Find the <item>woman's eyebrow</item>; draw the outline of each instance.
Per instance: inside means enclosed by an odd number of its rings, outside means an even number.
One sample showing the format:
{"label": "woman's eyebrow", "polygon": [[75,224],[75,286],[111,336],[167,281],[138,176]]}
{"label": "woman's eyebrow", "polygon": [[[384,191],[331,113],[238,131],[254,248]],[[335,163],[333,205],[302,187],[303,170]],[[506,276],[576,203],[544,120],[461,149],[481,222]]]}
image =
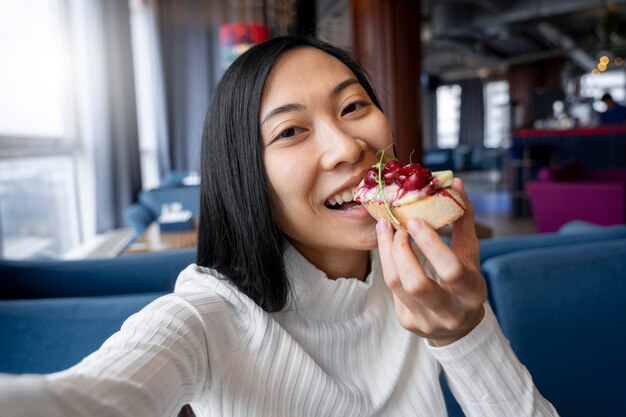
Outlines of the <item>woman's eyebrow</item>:
{"label": "woman's eyebrow", "polygon": [[262,126],[264,123],[272,117],[276,115],[293,111],[300,111],[305,109],[305,106],[304,106],[300,104],[285,104],[274,109],[267,114],[263,120],[260,125]]}
{"label": "woman's eyebrow", "polygon": [[[261,123],[261,127],[265,123],[272,117],[276,115],[293,111],[300,111],[305,109],[304,105],[293,103],[282,105],[274,109],[267,114]],[[330,93],[330,97],[334,98],[338,95],[345,89],[351,85],[355,84],[359,84],[359,81],[353,78],[345,80],[341,82],[332,89]]]}
{"label": "woman's eyebrow", "polygon": [[359,80],[352,78],[343,81],[333,88],[330,94],[330,98],[335,98],[342,91],[351,85],[355,84],[359,84]]}

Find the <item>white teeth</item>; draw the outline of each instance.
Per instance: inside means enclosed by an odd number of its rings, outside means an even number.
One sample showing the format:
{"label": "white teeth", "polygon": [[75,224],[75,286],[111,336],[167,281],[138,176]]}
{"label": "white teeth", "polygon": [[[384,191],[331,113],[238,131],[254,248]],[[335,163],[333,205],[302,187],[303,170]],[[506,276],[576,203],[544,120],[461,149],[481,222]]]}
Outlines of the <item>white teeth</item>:
{"label": "white teeth", "polygon": [[357,187],[352,188],[354,189],[344,191],[335,195],[328,200],[327,199],[326,205],[331,206],[339,204],[339,205],[344,203],[345,202],[350,202],[354,200],[354,196],[356,193]]}

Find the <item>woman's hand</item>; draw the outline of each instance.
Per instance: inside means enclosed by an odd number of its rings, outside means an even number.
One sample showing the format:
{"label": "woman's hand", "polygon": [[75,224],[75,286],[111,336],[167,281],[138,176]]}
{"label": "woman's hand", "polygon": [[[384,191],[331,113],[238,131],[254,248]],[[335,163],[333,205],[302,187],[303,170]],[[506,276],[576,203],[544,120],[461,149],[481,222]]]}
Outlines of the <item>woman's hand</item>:
{"label": "woman's hand", "polygon": [[[437,346],[447,345],[463,337],[479,323],[484,315],[483,303],[486,299],[486,285],[479,268],[479,246],[475,231],[473,206],[466,196],[461,180],[455,179],[452,186],[464,198],[467,208],[465,214],[453,224],[451,247],[448,247],[433,229],[420,219],[413,219],[408,222],[407,228],[416,245],[433,268],[419,261],[409,242],[409,234],[403,231],[394,231],[389,222],[381,219],[377,226],[380,257],[386,284],[392,290],[397,315],[402,326],[417,335],[427,338]],[[430,269],[437,275],[429,278],[426,271]]]}

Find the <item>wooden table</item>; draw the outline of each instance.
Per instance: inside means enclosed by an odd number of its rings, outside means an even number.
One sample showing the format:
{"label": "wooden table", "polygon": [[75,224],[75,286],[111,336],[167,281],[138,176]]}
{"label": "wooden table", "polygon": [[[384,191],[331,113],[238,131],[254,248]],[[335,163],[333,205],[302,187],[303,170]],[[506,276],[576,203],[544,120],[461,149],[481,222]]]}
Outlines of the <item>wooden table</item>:
{"label": "wooden table", "polygon": [[192,248],[197,246],[197,235],[198,237],[197,223],[194,223],[194,229],[187,231],[175,231],[161,232],[157,221],[151,223],[142,235],[128,246],[122,253],[127,254],[146,253],[168,251],[187,248]]}

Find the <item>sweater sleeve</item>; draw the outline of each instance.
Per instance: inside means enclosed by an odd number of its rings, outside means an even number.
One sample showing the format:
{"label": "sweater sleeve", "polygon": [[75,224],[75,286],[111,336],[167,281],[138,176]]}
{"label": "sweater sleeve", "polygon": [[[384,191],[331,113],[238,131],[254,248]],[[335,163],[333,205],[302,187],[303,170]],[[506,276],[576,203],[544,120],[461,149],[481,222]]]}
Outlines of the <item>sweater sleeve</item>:
{"label": "sweater sleeve", "polygon": [[489,305],[485,304],[485,315],[482,321],[465,337],[447,346],[436,347],[426,343],[432,354],[441,364],[452,392],[467,416],[499,417],[503,416],[520,417],[559,416],[553,406],[543,398],[533,383],[531,376],[525,367],[521,364],[512,350],[508,341],[503,334]]}
{"label": "sweater sleeve", "polygon": [[156,300],[126,320],[121,329],[104,343],[101,348],[67,370],[47,375],[0,375],[0,408],[3,414],[16,417],[55,416],[175,416],[183,405],[192,401],[202,390],[209,376],[206,334],[197,310],[183,298],[175,295],[169,295]]}

